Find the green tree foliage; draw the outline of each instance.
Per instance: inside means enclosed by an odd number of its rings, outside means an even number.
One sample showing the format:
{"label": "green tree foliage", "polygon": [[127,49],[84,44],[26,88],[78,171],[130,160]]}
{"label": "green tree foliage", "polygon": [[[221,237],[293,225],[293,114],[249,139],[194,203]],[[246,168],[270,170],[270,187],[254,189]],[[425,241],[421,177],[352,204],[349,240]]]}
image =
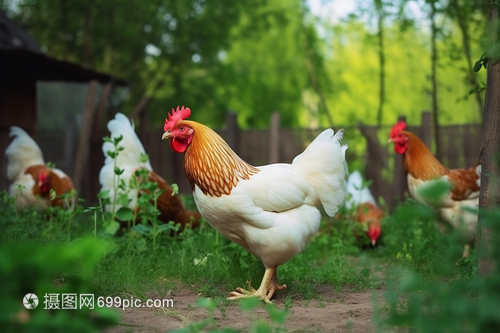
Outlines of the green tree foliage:
{"label": "green tree foliage", "polygon": [[[149,109],[152,124],[162,123],[167,111],[180,104],[192,107],[194,119],[213,127],[223,126],[227,110],[233,110],[239,114],[239,124],[244,127],[268,127],[270,112],[281,111],[283,126],[332,126],[354,124],[360,119],[369,124],[377,123],[377,109],[380,103],[380,65],[376,23],[365,17],[369,10],[365,8],[344,21],[332,23],[329,18],[317,18],[309,12],[309,3],[301,0],[206,1],[202,0],[175,1],[165,0],[138,1],[26,0],[12,1],[4,0],[1,6],[37,40],[48,55],[106,72],[129,80],[130,88],[126,103],[120,108],[129,114],[144,97],[150,97]],[[421,110],[431,110],[430,53],[430,34],[425,2],[400,0],[395,3],[384,2],[384,26],[385,84],[383,124],[392,124],[398,115],[406,115],[409,123],[419,123]],[[480,122],[479,98],[485,82],[485,73],[471,74],[469,58],[477,61],[483,52],[480,45],[482,18],[484,14],[483,1],[477,0],[473,5],[460,2],[452,5],[445,1],[437,1],[440,9],[446,8],[435,17],[440,30],[437,36],[437,48],[440,55],[437,66],[439,118],[441,124]],[[409,2],[421,11],[419,18],[410,16]],[[374,0],[366,1],[358,5],[373,8]],[[463,39],[463,32],[467,32],[467,48]]]}
{"label": "green tree foliage", "polygon": [[[331,58],[326,59],[326,65],[335,90],[330,92],[328,100],[333,109],[338,110],[335,114],[338,123],[355,123],[360,119],[366,123],[375,124],[378,104],[378,48],[376,36],[364,23],[352,17],[350,20],[334,26],[331,43]],[[431,104],[430,94],[431,84],[429,79],[430,71],[430,47],[428,34],[414,25],[403,26],[396,20],[385,32],[386,64],[386,98],[384,106],[384,124],[392,124],[399,115],[406,115],[409,123],[420,123],[420,111],[430,110]],[[464,76],[462,62],[458,65],[447,57],[442,57],[438,64],[438,83],[441,88],[439,96],[441,124],[479,122],[477,105],[473,98],[469,98],[471,88]],[[455,26],[451,25],[449,29],[455,32],[446,39],[442,38],[438,41],[438,48],[444,52],[449,50],[449,40],[460,43],[460,36]],[[463,59],[461,51],[455,51],[454,56]],[[477,43],[474,49],[477,55],[481,52]],[[484,82],[484,76],[480,76],[480,82]]]}
{"label": "green tree foliage", "polygon": [[305,60],[306,56],[305,43],[306,34],[303,22],[303,9],[299,1],[286,1],[280,0],[263,7],[256,17],[248,14],[242,15],[241,21],[232,31],[232,38],[233,42],[227,52],[227,57],[224,62],[226,69],[223,74],[223,81],[231,83],[218,88],[218,97],[221,101],[226,100],[229,108],[238,111],[241,125],[268,127],[270,114],[275,111],[282,111],[282,122],[291,125],[297,124],[297,114],[305,111],[303,108],[301,92],[307,89],[309,80]]}
{"label": "green tree foliage", "polygon": [[[165,103],[170,107],[184,103],[193,106],[201,106],[214,101],[206,96],[212,96],[218,84],[209,80],[214,75],[209,75],[220,63],[218,53],[228,47],[231,27],[238,22],[241,13],[252,13],[254,8],[259,8],[265,0],[238,2],[230,0],[208,1],[199,0],[181,1],[171,1],[155,0],[144,2],[135,0],[131,1],[112,0],[108,1],[68,1],[62,0],[28,1],[20,0],[10,11],[11,17],[25,27],[49,55],[60,59],[74,62],[127,79],[130,83],[130,100],[127,106],[130,111],[144,95],[149,95],[161,103],[152,105],[157,109],[158,117],[164,117],[167,110]],[[207,111],[214,111],[213,107]]]}

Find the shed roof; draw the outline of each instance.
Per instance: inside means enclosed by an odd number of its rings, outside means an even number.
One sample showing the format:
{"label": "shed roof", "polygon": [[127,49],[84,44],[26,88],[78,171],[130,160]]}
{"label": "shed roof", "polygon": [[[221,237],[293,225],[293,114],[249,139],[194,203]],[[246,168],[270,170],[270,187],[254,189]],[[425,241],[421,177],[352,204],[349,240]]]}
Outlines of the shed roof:
{"label": "shed roof", "polygon": [[76,64],[55,59],[44,54],[37,43],[24,29],[8,18],[5,12],[0,9],[0,81],[9,82],[15,82],[22,78],[45,81],[60,81],[87,82],[95,79],[101,83],[107,83],[112,81],[117,85],[125,86],[128,84],[125,80],[114,77],[110,74],[102,73],[89,69],[84,68]]}

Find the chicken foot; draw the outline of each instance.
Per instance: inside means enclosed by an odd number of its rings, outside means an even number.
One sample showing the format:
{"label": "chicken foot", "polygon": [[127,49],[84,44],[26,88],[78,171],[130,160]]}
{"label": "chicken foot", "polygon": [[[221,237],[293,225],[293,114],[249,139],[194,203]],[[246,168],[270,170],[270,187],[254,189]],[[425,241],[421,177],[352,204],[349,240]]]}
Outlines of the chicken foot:
{"label": "chicken foot", "polygon": [[266,268],[263,279],[260,286],[257,290],[253,289],[249,284],[249,291],[242,288],[236,288],[236,290],[230,293],[230,297],[226,298],[229,300],[235,300],[245,298],[253,297],[257,297],[262,300],[266,303],[272,303],[270,300],[276,290],[282,290],[286,288],[286,284],[280,285],[278,284],[277,275],[277,266],[272,268]]}

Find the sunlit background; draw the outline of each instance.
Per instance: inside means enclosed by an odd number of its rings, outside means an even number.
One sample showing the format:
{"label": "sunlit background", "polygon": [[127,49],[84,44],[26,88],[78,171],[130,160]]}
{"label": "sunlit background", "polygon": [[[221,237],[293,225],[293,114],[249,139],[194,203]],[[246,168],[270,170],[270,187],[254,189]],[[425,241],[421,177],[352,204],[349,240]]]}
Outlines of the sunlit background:
{"label": "sunlit background", "polygon": [[[111,102],[121,111],[130,114],[143,98],[149,98],[148,111],[154,120],[150,126],[157,126],[168,110],[179,104],[191,106],[194,118],[214,127],[224,126],[226,111],[231,110],[237,113],[239,126],[266,128],[269,124],[269,113],[279,111],[282,116],[282,127],[303,127],[347,126],[361,120],[368,124],[392,124],[399,115],[405,115],[410,123],[419,123],[421,111],[432,111],[431,38],[430,4],[424,1],[257,0],[240,2],[226,1],[185,1],[178,3],[163,1],[148,1],[146,6],[140,1],[109,1],[90,4],[84,1],[63,2],[52,0],[39,1],[3,0],[1,6],[11,18],[26,28],[47,55],[110,74],[128,81],[129,85],[124,91],[115,91]],[[481,2],[457,5],[453,2],[435,1],[436,13],[434,20],[437,30],[435,38],[437,50],[437,110],[441,124],[477,123],[481,121],[482,103],[485,80],[484,71],[475,74],[470,70],[483,52],[480,42],[486,26],[487,14]],[[52,83],[39,83],[38,108],[40,128],[64,127],[66,116],[54,120],[53,114],[79,113],[86,87],[65,87]],[[76,97],[63,102],[67,97],[53,98],[53,93]],[[382,53],[386,60],[382,68],[380,60]],[[384,96],[379,94],[383,84]],[[385,82],[380,81],[381,70]]]}

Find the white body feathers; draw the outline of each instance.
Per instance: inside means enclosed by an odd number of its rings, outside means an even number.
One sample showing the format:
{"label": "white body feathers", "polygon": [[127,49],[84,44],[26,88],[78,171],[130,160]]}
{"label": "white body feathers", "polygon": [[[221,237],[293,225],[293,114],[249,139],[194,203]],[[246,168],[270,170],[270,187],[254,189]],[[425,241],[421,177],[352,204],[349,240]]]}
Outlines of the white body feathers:
{"label": "white body feathers", "polygon": [[[451,196],[451,192],[446,193],[437,201],[430,201],[423,196],[422,192],[433,186],[437,182],[449,182],[448,177],[444,176],[434,181],[423,181],[415,178],[408,174],[408,185],[410,193],[414,199],[424,204],[438,208],[442,221],[435,221],[441,233],[447,233],[452,228],[458,230],[465,240],[467,244],[471,245],[474,243],[478,218],[477,212],[472,212],[469,210],[477,210],[479,202],[479,191],[471,193],[466,200],[453,200]],[[476,182],[480,188],[481,165],[479,164],[476,168],[475,172],[479,177]],[[450,188],[454,185],[450,184]]]}
{"label": "white body feathers", "polygon": [[[137,204],[137,190],[129,188],[129,181],[132,177],[135,171],[142,168],[152,171],[152,168],[148,158],[145,162],[141,162],[141,156],[146,154],[145,150],[141,142],[135,132],[133,123],[126,116],[121,113],[117,113],[114,118],[108,122],[107,127],[111,134],[110,136],[111,140],[120,136],[123,137],[118,146],[125,148],[120,152],[116,158],[116,165],[124,171],[119,178],[124,180],[127,190],[126,192],[130,200],[127,208],[134,209]],[[114,197],[114,189],[118,184],[118,177],[115,178],[114,167],[114,159],[107,154],[108,150],[114,152],[114,145],[109,142],[104,142],[102,149],[105,156],[104,164],[99,175],[99,179],[101,186],[101,191],[109,190],[111,199]],[[106,205],[105,210],[110,211],[112,208]],[[124,192],[119,189],[117,196]],[[119,209],[116,206],[115,210]]]}
{"label": "white body feathers", "polygon": [[17,181],[21,178],[28,167],[35,165],[45,165],[42,152],[34,140],[22,129],[16,126],[12,126],[10,129],[9,136],[14,138],[10,145],[6,149],[5,153],[8,162],[7,167],[7,178],[12,182]]}
{"label": "white body feathers", "polygon": [[246,180],[240,179],[229,195],[223,195],[219,197],[205,195],[196,185],[193,194],[198,209],[204,218],[220,233],[243,247],[262,261],[267,269],[283,264],[304,249],[309,239],[318,231],[321,215],[316,207],[321,203],[328,215],[333,216],[344,203],[346,195],[346,182],[348,174],[345,152],[348,146],[340,143],[343,136],[343,130],[336,133],[329,129],[324,131],[306,148],[304,152],[296,157],[291,164],[274,164],[258,167],[260,171]]}
{"label": "white body feathers", "polygon": [[370,203],[377,206],[376,202],[370,190],[367,186],[363,186],[363,179],[361,175],[358,171],[353,171],[349,176],[347,183],[347,188],[348,198],[346,202],[346,208],[351,209],[355,208],[364,203]]}
{"label": "white body feathers", "polygon": [[[31,207],[42,208],[50,204],[48,200],[38,197],[33,194],[33,188],[37,183],[38,180],[34,178],[35,176],[26,172],[30,167],[37,166],[42,166],[46,168],[42,152],[37,143],[30,137],[28,133],[21,128],[13,125],[10,129],[9,136],[14,138],[7,148],[5,152],[7,159],[7,177],[12,183],[9,188],[9,194],[16,199],[16,206],[19,208]],[[61,179],[67,178],[71,184],[71,182],[66,174],[61,170],[55,168],[49,169]],[[72,204],[75,204],[73,199]]]}

